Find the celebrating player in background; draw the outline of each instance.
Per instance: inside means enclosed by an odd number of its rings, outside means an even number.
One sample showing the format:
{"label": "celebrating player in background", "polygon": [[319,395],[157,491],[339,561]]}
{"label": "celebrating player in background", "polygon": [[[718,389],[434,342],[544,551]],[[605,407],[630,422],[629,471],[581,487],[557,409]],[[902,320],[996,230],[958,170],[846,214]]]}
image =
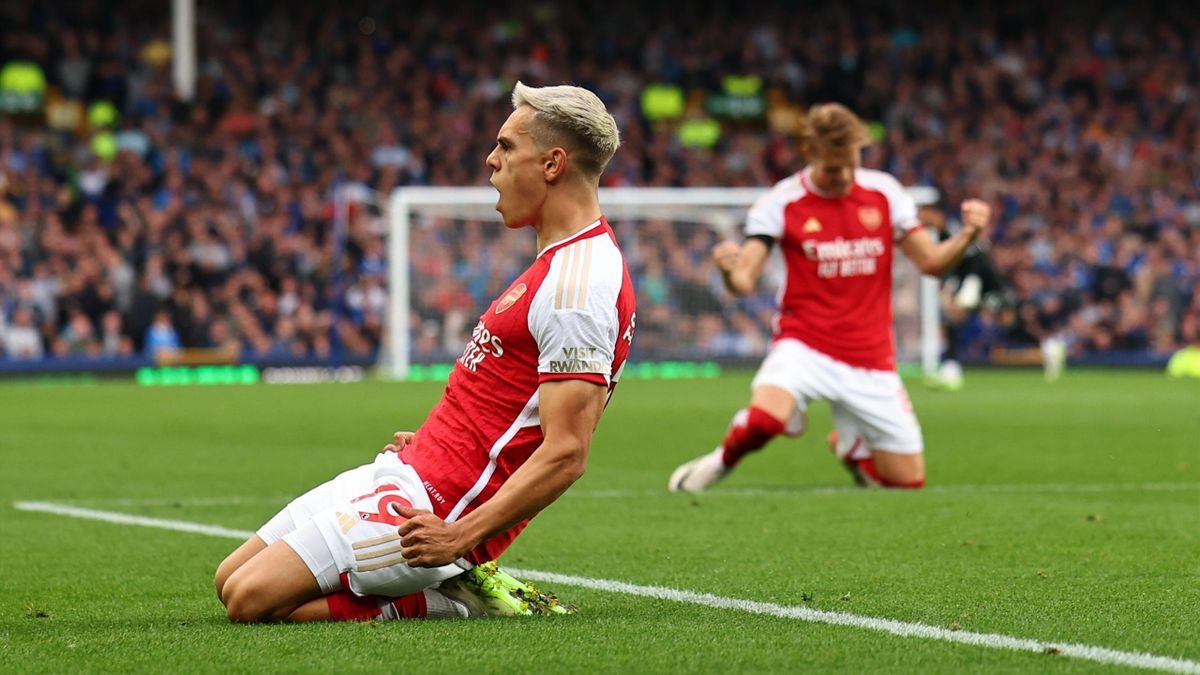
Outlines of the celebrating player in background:
{"label": "celebrating player in background", "polygon": [[892,265],[894,241],[924,274],[939,275],[952,267],[987,225],[991,208],[974,198],[962,203],[963,230],[939,244],[919,226],[914,202],[890,174],[859,168],[861,150],[869,142],[866,128],[854,113],[840,104],[823,104],[809,109],[800,145],[808,168],[782,181],[753,205],[748,214],[745,243],[723,242],[714,247],[713,256],[731,293],[742,295],[753,291],[773,245],[780,244],[787,270],[772,348],[753,379],[750,405],[736,414],[720,447],[679,467],[668,480],[671,491],[701,491],[726,475],[746,456],[782,433],[798,437],[806,428],[808,405],[817,398],[830,401],[835,428],[829,437],[831,447],[861,485],[916,488],[925,484],[922,433],[895,367],[892,309]]}
{"label": "celebrating player in background", "polygon": [[[945,345],[937,372],[926,375],[926,384],[931,387],[955,392],[963,387],[963,375],[958,353],[959,333],[972,314],[983,306],[994,312],[1012,303],[1012,293],[1004,277],[984,246],[985,242],[978,241],[968,247],[959,261],[944,273],[939,299],[943,341]],[[949,220],[943,208],[936,204],[922,204],[918,211],[918,219],[938,241],[949,239],[962,228],[962,223]]]}
{"label": "celebrating player in background", "polygon": [[533,88],[517,83],[512,98],[514,108],[486,161],[499,194],[497,207],[507,228],[533,227],[537,237],[537,257],[480,318],[440,400],[416,434],[402,433],[370,464],[350,470],[294,500],[219,566],[215,586],[231,620],[241,622],[382,619],[520,614],[563,610],[557,603],[496,569],[493,563],[534,515],[551,504],[583,473],[591,438],[628,354],[634,330],[634,296],[628,272],[598,202],[598,179],[619,145],[618,128],[602,102],[588,90],[569,86]]}

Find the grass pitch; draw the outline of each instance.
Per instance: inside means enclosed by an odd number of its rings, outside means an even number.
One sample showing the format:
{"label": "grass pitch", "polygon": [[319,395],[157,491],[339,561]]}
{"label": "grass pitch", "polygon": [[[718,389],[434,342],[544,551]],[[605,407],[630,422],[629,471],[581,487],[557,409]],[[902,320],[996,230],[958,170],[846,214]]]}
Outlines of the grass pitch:
{"label": "grass pitch", "polygon": [[[716,445],[732,413],[748,399],[748,373],[698,381],[632,381],[621,385],[597,433],[586,477],[533,523],[501,561],[506,566],[634,583],[1007,636],[1076,643],[1200,662],[1200,383],[1168,380],[1157,373],[1074,372],[1050,386],[1033,373],[969,372],[966,389],[953,395],[910,387],[926,435],[930,488],[917,492],[856,491],[820,441],[830,424],[827,405],[815,405],[807,438],[776,441],[710,493],[697,497],[666,494],[666,478],[677,464]],[[252,626],[228,625],[210,584],[216,564],[239,543],[233,539],[15,510],[13,502],[29,499],[252,531],[291,496],[373,456],[394,431],[419,425],[442,385],[355,384],[154,389],[118,384],[83,387],[0,386],[0,671],[52,673],[93,671],[396,672],[830,672],[1095,672],[1122,668],[1056,655],[991,649],[595,590],[542,583],[582,608],[578,616],[506,620]]]}

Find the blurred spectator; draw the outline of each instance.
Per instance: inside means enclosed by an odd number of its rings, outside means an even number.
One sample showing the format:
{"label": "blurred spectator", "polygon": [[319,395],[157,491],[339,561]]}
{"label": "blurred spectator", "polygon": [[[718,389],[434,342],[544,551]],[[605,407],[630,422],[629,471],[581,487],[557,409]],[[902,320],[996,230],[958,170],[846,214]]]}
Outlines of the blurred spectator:
{"label": "blurred spectator", "polygon": [[34,360],[42,358],[43,352],[41,338],[33,324],[33,316],[30,308],[18,307],[13,313],[11,322],[3,331],[3,353],[7,358],[17,360]]}
{"label": "blurred spectator", "polygon": [[160,309],[155,315],[146,335],[145,342],[145,351],[154,358],[159,360],[172,357],[177,355],[182,345],[178,334],[172,324],[169,312]]}

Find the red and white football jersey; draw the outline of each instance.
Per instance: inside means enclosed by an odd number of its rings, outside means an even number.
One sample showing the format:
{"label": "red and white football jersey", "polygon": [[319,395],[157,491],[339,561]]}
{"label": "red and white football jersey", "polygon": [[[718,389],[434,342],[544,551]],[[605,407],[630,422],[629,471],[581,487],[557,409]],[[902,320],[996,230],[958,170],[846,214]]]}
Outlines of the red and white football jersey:
{"label": "red and white football jersey", "polygon": [[895,353],[892,307],[892,267],[894,244],[920,227],[915,203],[895,178],[884,172],[857,168],[849,194],[839,198],[824,197],[813,185],[808,168],[778,183],[749,209],[746,236],[767,235],[779,243],[788,272],[780,293],[780,307],[775,329],[775,339],[795,338],[818,351],[855,367],[880,370],[895,370]]}
{"label": "red and white football jersey", "polygon": [[[542,444],[538,397],[539,384],[553,380],[580,379],[608,387],[611,396],[630,348],[635,327],[635,295],[628,271],[608,222],[602,218],[571,237],[544,248],[532,265],[482,314],[463,353],[457,361],[441,400],[399,456],[420,474],[437,515],[452,523],[492,497],[504,482]],[[499,557],[525,525],[526,521],[478,546],[467,558],[477,564]]]}

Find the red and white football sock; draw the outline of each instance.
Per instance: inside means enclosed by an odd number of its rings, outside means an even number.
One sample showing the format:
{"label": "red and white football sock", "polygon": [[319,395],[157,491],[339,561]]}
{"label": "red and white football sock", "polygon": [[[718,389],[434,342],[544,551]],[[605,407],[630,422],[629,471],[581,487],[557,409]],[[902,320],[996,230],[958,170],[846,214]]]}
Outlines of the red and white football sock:
{"label": "red and white football sock", "polygon": [[391,598],[380,596],[360,596],[346,590],[327,595],[326,599],[332,619],[338,621],[367,621],[379,619],[422,619],[427,617],[427,604],[423,593],[417,593],[399,598]]}
{"label": "red and white football sock", "polygon": [[444,595],[438,591],[433,589],[397,598],[392,598],[381,596],[360,596],[349,591],[340,591],[326,596],[331,618],[337,621],[356,621],[451,618],[466,618],[470,614],[465,605]]}
{"label": "red and white football sock", "polygon": [[447,597],[439,591],[432,589],[397,598],[376,595],[360,596],[350,591],[347,576],[342,573],[342,590],[327,595],[326,599],[332,621],[360,621],[441,618],[464,618],[470,615],[468,608],[460,602]]}
{"label": "red and white football sock", "polygon": [[726,468],[733,468],[745,455],[760,449],[776,436],[783,432],[785,424],[761,408],[751,406],[735,414],[722,444],[722,462]]}

